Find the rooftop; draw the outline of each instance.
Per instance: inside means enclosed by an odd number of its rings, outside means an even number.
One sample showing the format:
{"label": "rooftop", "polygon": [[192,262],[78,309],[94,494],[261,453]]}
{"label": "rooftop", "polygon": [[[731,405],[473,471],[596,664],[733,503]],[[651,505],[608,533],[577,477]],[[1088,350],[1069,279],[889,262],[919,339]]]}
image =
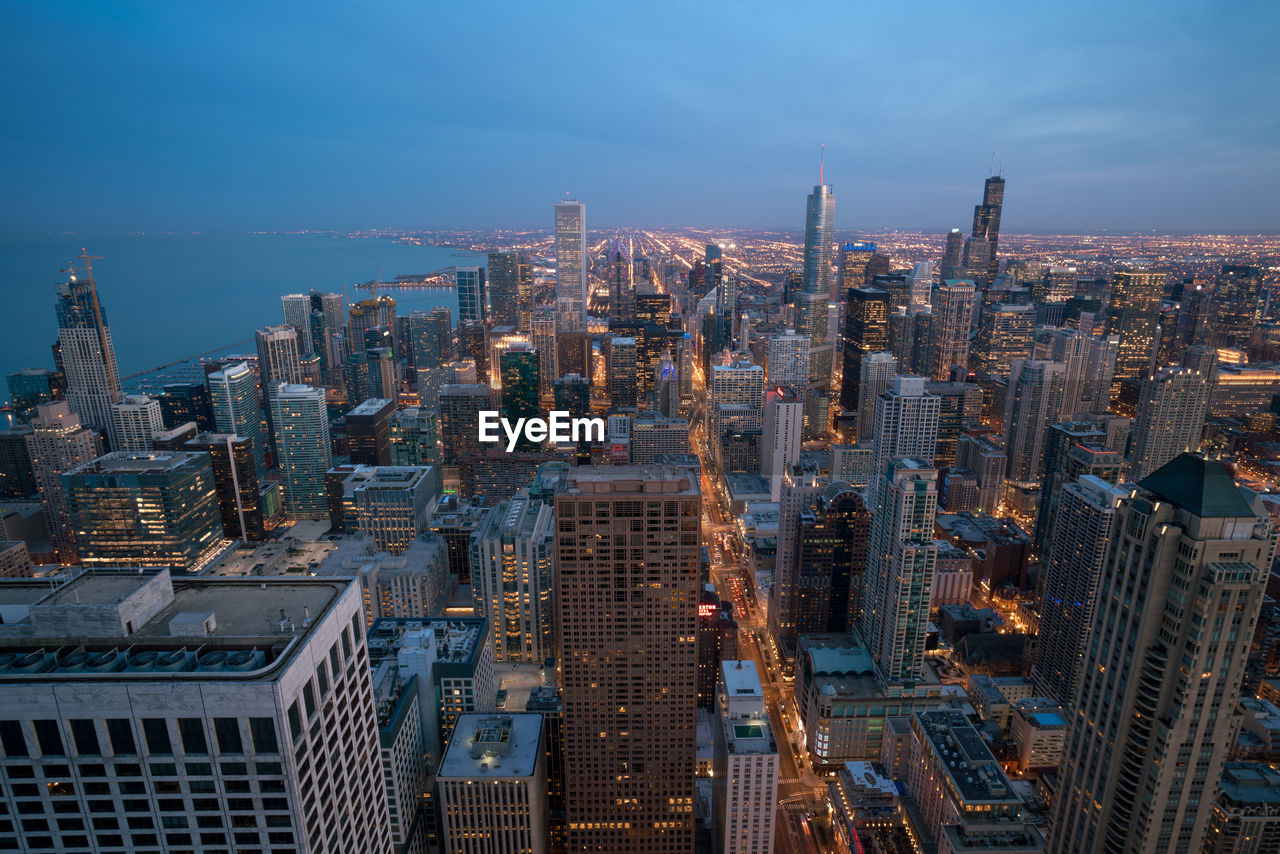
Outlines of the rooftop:
{"label": "rooftop", "polygon": [[968,804],[983,803],[1021,805],[1021,800],[1013,792],[1006,776],[979,733],[961,712],[949,709],[918,710],[914,714],[917,727],[940,766],[945,769],[952,782],[954,791]]}
{"label": "rooftop", "polygon": [[167,451],[169,452],[116,452],[107,454],[71,470],[66,474],[164,474],[174,471],[191,462],[199,460],[199,454],[187,452]]}
{"label": "rooftop", "polygon": [[437,779],[520,778],[533,776],[541,754],[542,715],[535,713],[498,714],[464,714],[459,716],[438,773]]}
{"label": "rooftop", "polygon": [[1180,507],[1201,518],[1237,518],[1254,516],[1253,511],[1236,484],[1230,471],[1223,463],[1184,452],[1139,482],[1140,487]]}

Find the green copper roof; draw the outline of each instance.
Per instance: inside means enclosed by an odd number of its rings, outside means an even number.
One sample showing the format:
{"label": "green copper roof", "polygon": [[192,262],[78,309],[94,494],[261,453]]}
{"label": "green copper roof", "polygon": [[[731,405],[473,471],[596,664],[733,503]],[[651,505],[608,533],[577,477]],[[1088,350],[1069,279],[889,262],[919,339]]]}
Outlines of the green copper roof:
{"label": "green copper roof", "polygon": [[1240,491],[1227,467],[1222,462],[1210,460],[1188,453],[1183,453],[1139,482],[1140,487],[1202,518],[1254,516],[1254,512]]}

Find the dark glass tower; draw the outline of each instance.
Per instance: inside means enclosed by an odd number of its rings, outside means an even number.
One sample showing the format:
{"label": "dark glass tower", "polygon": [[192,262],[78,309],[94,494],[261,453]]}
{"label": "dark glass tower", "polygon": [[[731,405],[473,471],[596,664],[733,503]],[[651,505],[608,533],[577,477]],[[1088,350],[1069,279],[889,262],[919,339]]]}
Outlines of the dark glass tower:
{"label": "dark glass tower", "polygon": [[871,353],[889,350],[888,330],[889,296],[885,290],[858,287],[850,289],[847,293],[846,317],[843,341],[843,366],[840,396],[840,406],[847,411],[855,411],[858,405],[861,365]]}

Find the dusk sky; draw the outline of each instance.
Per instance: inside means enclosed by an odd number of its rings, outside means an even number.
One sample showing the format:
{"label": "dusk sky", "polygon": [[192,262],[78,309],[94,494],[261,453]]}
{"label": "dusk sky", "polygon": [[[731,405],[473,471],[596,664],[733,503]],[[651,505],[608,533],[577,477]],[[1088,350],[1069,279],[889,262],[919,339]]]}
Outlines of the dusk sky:
{"label": "dusk sky", "polygon": [[802,227],[805,195],[816,181],[819,143],[826,143],[826,176],[837,194],[837,229],[968,227],[995,149],[1002,151],[1007,187],[1004,230],[1268,230],[1280,229],[1280,6],[1270,2],[943,3],[445,3],[124,3],[0,1],[0,66],[4,75],[0,230],[7,232],[196,229],[551,227],[552,203],[567,191],[588,203],[588,225]]}

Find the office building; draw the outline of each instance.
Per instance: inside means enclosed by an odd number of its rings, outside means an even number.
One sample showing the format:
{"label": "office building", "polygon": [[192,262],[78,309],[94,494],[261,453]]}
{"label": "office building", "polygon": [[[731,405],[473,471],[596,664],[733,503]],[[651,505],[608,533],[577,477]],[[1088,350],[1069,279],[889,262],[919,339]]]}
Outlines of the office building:
{"label": "office building", "polygon": [[519,329],[526,328],[521,324],[520,311],[522,304],[520,298],[520,263],[517,251],[489,252],[487,272],[490,308],[490,319],[495,326],[511,326]]}
{"label": "office building", "polygon": [[1035,310],[1031,305],[998,304],[983,306],[973,347],[973,361],[978,374],[984,378],[1001,378],[1010,376],[1013,360],[1029,358],[1032,350],[1032,332]]}
{"label": "office building", "polygon": [[65,399],[66,389],[66,379],[62,373],[41,368],[28,368],[7,375],[7,383],[13,407],[20,418],[24,420],[29,419],[34,412],[37,405]]}
{"label": "office building", "polygon": [[913,711],[910,722],[911,737],[910,760],[907,766],[907,784],[918,803],[925,831],[937,840],[939,854],[965,854],[982,851],[1015,854],[1040,854],[1044,849],[1044,839],[1040,831],[1023,816],[1023,802],[981,735],[964,714],[953,708]]}
{"label": "office building", "polygon": [[429,467],[359,466],[344,480],[344,496],[348,497],[355,511],[356,527],[378,551],[385,551],[392,555],[400,555],[427,529],[431,513],[439,496],[435,477]]}
{"label": "office building", "polygon": [[153,447],[153,434],[164,431],[162,412],[158,401],[145,395],[124,395],[121,400],[112,406],[113,436],[115,436],[115,450],[133,452],[147,452]]}
{"label": "office building", "polygon": [[1062,486],[1041,575],[1042,600],[1039,630],[1031,672],[1038,691],[1069,708],[1074,701],[1081,676],[1080,668],[1093,612],[1097,589],[1115,526],[1118,508],[1130,493],[1094,475],[1084,475]]}
{"label": "office building", "polygon": [[759,430],[762,426],[761,422],[764,388],[764,371],[758,366],[746,361],[737,361],[730,365],[717,365],[712,368],[709,404],[710,410],[710,437],[713,443],[729,428],[729,406],[745,407],[742,413],[746,420],[733,425],[740,429]]}
{"label": "office building", "polygon": [[102,443],[95,430],[82,426],[78,416],[72,413],[67,401],[38,405],[36,415],[30,420],[31,432],[25,437],[33,475],[43,507],[48,531],[57,560],[62,563],[76,563],[76,541],[60,474],[97,459],[102,454]]}
{"label": "office building", "polygon": [[1056,518],[1061,490],[1063,486],[1085,475],[1092,475],[1112,484],[1119,482],[1124,459],[1123,454],[1105,446],[1106,432],[1101,426],[1086,422],[1065,422],[1050,426],[1046,432],[1044,461],[1037,504],[1036,523],[1033,533],[1033,547],[1036,554],[1043,557],[1053,523]]}
{"label": "office building", "polygon": [[436,777],[442,822],[441,835],[445,854],[547,854],[549,813],[546,753],[543,744],[543,716],[535,713],[508,714],[468,714],[460,716]]}
{"label": "office building", "polygon": [[1139,480],[1161,467],[1182,453],[1197,450],[1200,444],[1212,386],[1212,373],[1205,373],[1189,368],[1162,368],[1159,372],[1143,380],[1132,439],[1130,470],[1132,479]]}
{"label": "office building", "polygon": [[297,348],[300,355],[320,352],[314,345],[312,335],[311,315],[312,309],[311,296],[303,294],[290,294],[281,296],[283,323],[294,329],[296,334]]}
{"label": "office building", "polygon": [[389,438],[390,464],[394,466],[433,466],[438,477],[443,462],[440,439],[439,418],[435,411],[419,407],[409,407],[392,413],[389,422]]}
{"label": "office building", "polygon": [[611,337],[609,340],[607,365],[610,408],[621,409],[636,408],[638,401],[637,348],[636,338],[631,337]]}
{"label": "office building", "polygon": [[556,380],[553,386],[555,409],[568,411],[572,417],[583,417],[590,414],[590,384],[587,379],[577,374],[568,374]]}
{"label": "office building", "polygon": [[862,610],[862,631],[878,670],[887,683],[911,686],[921,678],[937,547],[932,537],[937,498],[937,472],[921,460],[894,456],[874,476],[881,481],[878,504],[873,508]]}
{"label": "office building", "polygon": [[527,490],[523,490],[510,500],[496,504],[484,517],[472,536],[470,566],[473,595],[480,612],[487,620],[496,661],[540,664],[556,656],[554,585],[555,557],[555,520],[552,506],[547,502],[531,499]]}
{"label": "office building", "polygon": [[713,822],[718,840],[714,850],[726,854],[771,854],[774,850],[774,821],[779,773],[778,746],[773,735],[762,686],[753,660],[729,660],[721,663],[717,692],[716,717],[714,723]]}
{"label": "office building", "polygon": [[777,500],[781,489],[784,472],[798,461],[801,447],[803,422],[803,402],[792,389],[780,386],[771,386],[764,396],[764,411],[761,452],[761,473],[770,483],[773,500]]}
{"label": "office building", "polygon": [[1244,349],[1248,344],[1261,315],[1262,305],[1260,297],[1262,274],[1258,267],[1224,264],[1217,275],[1210,313],[1207,323],[1210,342],[1214,347]]}
{"label": "office building", "polygon": [[[857,490],[842,481],[833,481],[811,496],[794,521],[791,513],[786,514],[785,522],[796,527],[794,538],[786,537],[786,548],[795,543],[795,581],[794,612],[789,616],[796,629],[789,639],[788,648],[794,647],[795,635],[834,632],[849,632],[861,616],[871,521],[871,515]],[[780,515],[780,526],[785,519]]]}
{"label": "office building", "polygon": [[476,322],[485,323],[489,320],[488,310],[485,267],[457,267],[456,272],[456,281],[459,303],[459,323]]}
{"label": "office building", "polygon": [[269,485],[259,484],[253,464],[252,447],[248,439],[232,434],[207,433],[201,432],[189,439],[174,443],[169,449],[208,454],[210,460],[224,538],[239,538],[243,544],[263,540],[275,514],[270,511]]}
{"label": "office building", "polygon": [[325,485],[325,473],[332,464],[332,452],[324,389],[294,384],[279,384],[274,391],[273,403],[276,434],[276,449],[283,482],[287,513],[291,519],[323,519],[329,517]]}
{"label": "office building", "polygon": [[391,465],[391,420],[396,411],[395,400],[373,398],[364,401],[346,414],[344,421],[348,439],[350,462],[358,465],[383,466]]}
{"label": "office building", "polygon": [[215,429],[209,387],[203,382],[166,383],[156,398],[160,405],[163,422],[166,428],[173,429],[190,422],[195,423],[199,431],[211,431]]}
{"label": "office building", "polygon": [[969,350],[969,336],[975,299],[975,287],[972,281],[962,280],[946,280],[936,291],[931,313],[930,342],[930,375],[933,380],[948,380],[952,365],[967,369]]}
{"label": "office building", "polygon": [[1060,795],[1055,799],[1050,852],[1202,852],[1214,804],[1213,792],[1236,737],[1235,711],[1264,586],[1273,557],[1275,532],[1266,511],[1246,499],[1223,464],[1184,453],[1137,483],[1139,488],[1118,503],[1113,537],[1101,570],[1071,718],[1071,729],[1059,774]]}
{"label": "office building", "polygon": [[175,574],[198,570],[223,547],[222,525],[210,458],[205,454],[181,452],[138,453],[113,452],[63,473],[62,484],[80,563],[89,567],[169,567]]}
{"label": "office building", "polygon": [[115,440],[111,407],[121,399],[122,391],[111,332],[105,310],[100,301],[87,256],[82,259],[86,265],[83,281],[73,271],[66,282],[58,284],[55,308],[58,325],[58,346],[61,362],[59,366],[66,378],[66,400],[71,412],[76,414],[84,426],[106,435],[114,448]]}
{"label": "office building", "polygon": [[386,294],[362,300],[350,306],[347,313],[347,346],[350,351],[371,347],[369,334],[370,330],[384,330],[393,336],[396,325],[396,299]]}
{"label": "office building", "polygon": [[1112,284],[1112,291],[1106,314],[1106,334],[1119,336],[1119,340],[1113,379],[1112,396],[1116,397],[1120,383],[1125,381],[1136,382],[1150,373],[1155,352],[1155,335],[1159,322],[1159,313],[1167,274],[1138,266],[1116,271]]}
{"label": "office building", "polygon": [[447,362],[452,355],[452,321],[450,308],[439,306],[428,312],[416,310],[409,314],[409,344],[407,348],[412,364],[416,369],[435,368]]}
{"label": "office building", "polygon": [[840,406],[847,411],[858,410],[861,401],[860,386],[862,375],[862,366],[872,354],[889,350],[889,296],[886,290],[859,287],[848,290],[843,343],[843,362]]}
{"label": "office building", "polygon": [[840,302],[851,289],[864,287],[869,278],[867,272],[869,263],[876,254],[877,244],[869,242],[856,242],[841,244],[839,259],[838,286],[830,295],[831,302]]}
{"label": "office building", "polygon": [[685,418],[664,416],[652,410],[648,410],[637,415],[631,422],[631,463],[635,465],[646,465],[654,463],[659,456],[668,455],[686,455],[691,453],[689,421]]}
{"label": "office building", "polygon": [[299,348],[299,335],[296,329],[290,325],[271,326],[255,331],[255,341],[258,354],[259,377],[263,388],[266,389],[277,383],[285,383],[296,384],[302,381],[300,357],[308,351]]}
{"label": "office building", "polygon": [[[696,640],[701,510],[698,480],[681,468],[655,467],[582,467],[571,470],[564,490],[555,495],[557,597],[563,689],[568,850],[685,854],[693,848],[693,808],[695,768]],[[617,521],[633,517],[645,520],[642,531],[622,530]]]}
{"label": "office building", "polygon": [[971,235],[965,246],[965,266],[973,274],[981,277],[985,284],[990,284],[995,278],[999,267],[997,254],[1005,181],[1001,175],[986,178],[982,203],[975,207]]}
{"label": "office building", "polygon": [[970,383],[928,381],[925,386],[926,393],[939,398],[939,419],[934,464],[940,468],[956,466],[959,436],[965,430],[978,425],[981,417],[983,397],[982,390],[978,385]]}
{"label": "office building", "polygon": [[499,366],[501,377],[501,396],[503,416],[515,423],[522,418],[540,417],[540,352],[527,343],[513,343],[503,350],[499,358]]}
{"label": "office building", "polygon": [[715,592],[715,585],[707,581],[703,586],[698,602],[697,669],[697,704],[700,709],[714,710],[716,702],[718,681],[720,677],[722,660],[735,659],[738,654],[738,627],[732,616],[733,606],[731,602],[721,600]]}
{"label": "office building", "polygon": [[[21,602],[25,617],[0,627],[0,649],[28,660],[29,666],[0,674],[0,709],[9,776],[18,768],[50,768],[62,783],[20,795],[22,816],[57,815],[29,829],[0,831],[2,843],[16,850],[201,850],[228,849],[393,852],[378,750],[373,701],[365,660],[359,586],[349,579],[172,579],[169,570],[96,570],[35,597],[9,586],[0,591],[6,606]],[[66,638],[63,656],[49,651],[52,638]],[[93,697],[91,704],[66,702],[68,697]],[[164,797],[169,793],[194,793],[194,797]]]}
{"label": "office building", "polygon": [[464,455],[483,453],[487,446],[479,442],[479,412],[497,409],[496,394],[486,383],[446,385],[439,396],[439,409],[443,447],[443,460],[445,465],[456,465]]}
{"label": "office building", "polygon": [[240,362],[210,373],[206,377],[215,426],[220,433],[230,433],[245,437],[252,442],[256,472],[260,483],[265,478],[265,446],[256,380],[247,363]]}
{"label": "office building", "polygon": [[585,218],[585,205],[575,200],[566,200],[555,205],[555,242],[557,269],[556,284],[556,299],[559,323],[558,328],[564,331],[585,332],[587,328],[586,309],[588,290],[588,272]]}
{"label": "office building", "polygon": [[24,425],[0,431],[0,496],[7,498],[22,498],[37,494],[38,489],[32,464],[31,454],[28,448],[28,437],[34,432],[30,426]]}
{"label": "office building", "polygon": [[539,394],[552,393],[554,381],[560,377],[556,367],[556,338],[557,334],[556,317],[552,311],[530,312],[524,325],[520,328],[528,331],[530,340],[539,355]]}

